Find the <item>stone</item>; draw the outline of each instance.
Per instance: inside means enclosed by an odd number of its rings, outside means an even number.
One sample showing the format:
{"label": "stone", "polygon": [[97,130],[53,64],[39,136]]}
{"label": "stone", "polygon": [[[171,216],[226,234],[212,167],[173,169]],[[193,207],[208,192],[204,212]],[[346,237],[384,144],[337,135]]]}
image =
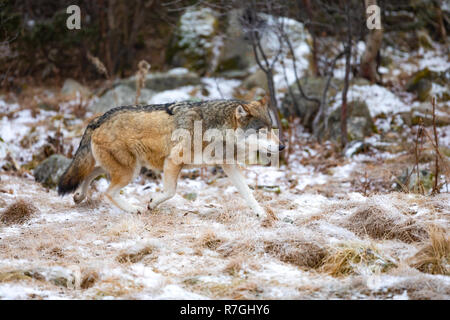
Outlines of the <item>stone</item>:
{"label": "stone", "polygon": [[[363,141],[365,137],[366,137],[373,133],[375,126],[366,102],[357,100],[348,102],[347,117],[347,135],[348,141],[357,140]],[[328,138],[334,141],[340,141],[341,137],[341,108],[337,108],[331,112],[327,119],[328,123],[326,130],[323,124],[320,125],[319,130],[316,131],[316,135],[321,138]]]}
{"label": "stone", "polygon": [[71,160],[62,155],[54,154],[40,163],[34,170],[33,173],[36,181],[40,182],[44,186],[48,188],[52,188],[56,187],[58,183],[60,178],[70,164]]}
{"label": "stone", "polygon": [[436,83],[440,85],[448,88],[448,84],[450,79],[450,69],[442,72],[432,71],[427,68],[425,68],[413,74],[407,82],[405,87],[408,92],[415,93],[420,101],[424,101],[429,100],[430,95],[432,88],[432,83]]}
{"label": "stone", "polygon": [[245,89],[250,90],[254,88],[261,88],[266,91],[270,90],[268,88],[268,84],[266,74],[260,69],[258,69],[258,70],[249,76],[243,81],[242,85]]}
{"label": "stone", "polygon": [[68,78],[64,82],[63,86],[60,93],[66,96],[74,96],[78,93],[83,97],[88,98],[91,94],[91,93],[89,89],[78,82],[76,80]]}
{"label": "stone", "polygon": [[[283,99],[281,105],[281,112],[286,117],[293,115],[297,116],[301,118],[302,125],[311,130],[313,129],[313,122],[319,107],[318,103],[304,99],[301,94],[296,83],[295,83],[290,86],[289,91],[293,92],[292,96],[288,91]],[[306,96],[310,98],[317,98],[320,100],[327,81],[326,77],[312,77],[308,78],[304,78],[300,79],[300,83]],[[343,85],[343,81],[338,79],[332,79],[331,84],[326,95],[330,98],[336,95]]]}
{"label": "stone", "polygon": [[[180,87],[192,85],[193,86],[201,84],[201,80],[199,76],[194,72],[190,72],[184,68],[176,68],[164,73],[162,72],[154,72],[147,74],[145,82],[144,87],[152,91],[158,92],[175,89]],[[117,81],[116,83],[122,85],[126,85],[136,91],[136,77],[132,75],[132,77],[125,79]]]}
{"label": "stone", "polygon": [[[434,179],[434,175],[430,170],[424,169],[419,170],[419,178],[415,169],[416,168],[410,166],[405,168],[402,172],[397,178],[402,185],[408,189],[408,191],[420,193],[423,191],[428,192],[433,188]],[[398,189],[403,189],[401,185],[397,183]]]}
{"label": "stone", "polygon": [[344,151],[344,155],[348,158],[349,158],[357,154],[365,152],[370,148],[370,145],[368,144],[363,141],[357,140],[353,140],[348,143],[345,147]]}
{"label": "stone", "polygon": [[204,7],[200,8],[189,8],[181,15],[173,37],[170,42],[167,52],[167,59],[170,64],[176,67],[182,67],[196,71],[201,74],[204,74],[211,69],[212,58],[214,55],[214,40],[217,33],[219,24],[218,18],[218,13],[210,8]]}
{"label": "stone", "polygon": [[25,271],[23,275],[30,277],[34,279],[40,280],[47,281],[55,285],[67,288],[78,288],[80,284],[80,272],[73,270],[68,269],[58,266],[48,267],[47,268],[41,267]]}
{"label": "stone", "polygon": [[[136,90],[126,85],[121,84],[109,90],[102,96],[97,101],[90,105],[88,109],[96,113],[103,113],[113,108],[121,106],[133,105],[135,104]],[[139,104],[148,104],[154,94],[154,92],[148,89],[141,89],[141,94],[139,98]]]}

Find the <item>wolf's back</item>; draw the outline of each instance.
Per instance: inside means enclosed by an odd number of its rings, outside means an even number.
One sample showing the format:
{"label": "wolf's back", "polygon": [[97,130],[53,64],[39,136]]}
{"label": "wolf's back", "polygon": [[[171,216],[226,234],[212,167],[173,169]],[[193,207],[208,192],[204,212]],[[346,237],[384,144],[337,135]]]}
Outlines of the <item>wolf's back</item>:
{"label": "wolf's back", "polygon": [[86,177],[92,170],[95,164],[95,160],[93,157],[91,149],[91,137],[93,129],[89,125],[82,138],[79,146],[73,159],[71,163],[62,176],[59,181],[58,188],[58,195],[64,195],[68,193],[71,193],[76,190],[79,185]]}

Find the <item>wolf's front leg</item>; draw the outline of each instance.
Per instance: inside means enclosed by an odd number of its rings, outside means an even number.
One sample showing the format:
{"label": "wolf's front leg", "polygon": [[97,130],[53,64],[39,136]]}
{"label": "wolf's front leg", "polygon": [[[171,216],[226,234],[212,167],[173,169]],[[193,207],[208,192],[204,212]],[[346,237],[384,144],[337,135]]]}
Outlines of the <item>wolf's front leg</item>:
{"label": "wolf's front leg", "polygon": [[182,167],[181,165],[175,163],[169,158],[167,158],[164,163],[163,176],[163,192],[152,197],[148,205],[148,209],[151,210],[157,207],[161,203],[171,198],[175,195],[176,191],[178,176]]}
{"label": "wolf's front leg", "polygon": [[255,199],[251,191],[246,182],[245,178],[238,167],[234,164],[225,164],[221,166],[232,182],[244,198],[251,209],[255,212],[258,217],[263,218],[267,216],[264,210],[258,203]]}

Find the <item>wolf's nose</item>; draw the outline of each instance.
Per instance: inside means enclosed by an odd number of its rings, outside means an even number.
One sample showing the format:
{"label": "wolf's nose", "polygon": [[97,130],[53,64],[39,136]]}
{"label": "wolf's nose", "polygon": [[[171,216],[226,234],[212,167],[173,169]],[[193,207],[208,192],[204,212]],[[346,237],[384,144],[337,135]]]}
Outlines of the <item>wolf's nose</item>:
{"label": "wolf's nose", "polygon": [[285,149],[287,147],[285,145],[281,145],[280,143],[279,147],[279,151],[281,151]]}

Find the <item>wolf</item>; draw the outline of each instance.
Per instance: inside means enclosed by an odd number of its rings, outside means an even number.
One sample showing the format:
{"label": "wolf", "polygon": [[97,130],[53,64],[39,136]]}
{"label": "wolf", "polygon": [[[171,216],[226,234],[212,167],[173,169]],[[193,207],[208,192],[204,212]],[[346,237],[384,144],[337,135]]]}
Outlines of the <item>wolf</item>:
{"label": "wolf", "polygon": [[[258,145],[260,150],[277,154],[285,148],[273,130],[272,121],[268,106],[268,97],[256,101],[227,100],[215,100],[196,102],[187,101],[162,104],[117,107],[93,119],[87,126],[73,160],[59,180],[58,189],[59,196],[75,192],[73,199],[76,204],[84,200],[91,182],[100,175],[106,174],[110,182],[105,194],[112,204],[127,212],[140,213],[153,209],[176,194],[177,181],[181,168],[201,167],[219,164],[248,204],[258,217],[265,217],[266,213],[255,199],[245,180],[238,163],[222,161],[218,163],[199,163],[193,164],[183,158],[180,160],[186,140],[173,139],[174,132],[181,129],[193,134],[195,123],[199,121],[203,124],[202,132],[211,129],[223,130],[227,129],[241,129],[245,132],[268,132],[267,139]],[[129,204],[120,194],[120,190],[128,184],[139,174],[142,167],[157,171],[163,171],[163,192],[151,196],[147,208]]]}

